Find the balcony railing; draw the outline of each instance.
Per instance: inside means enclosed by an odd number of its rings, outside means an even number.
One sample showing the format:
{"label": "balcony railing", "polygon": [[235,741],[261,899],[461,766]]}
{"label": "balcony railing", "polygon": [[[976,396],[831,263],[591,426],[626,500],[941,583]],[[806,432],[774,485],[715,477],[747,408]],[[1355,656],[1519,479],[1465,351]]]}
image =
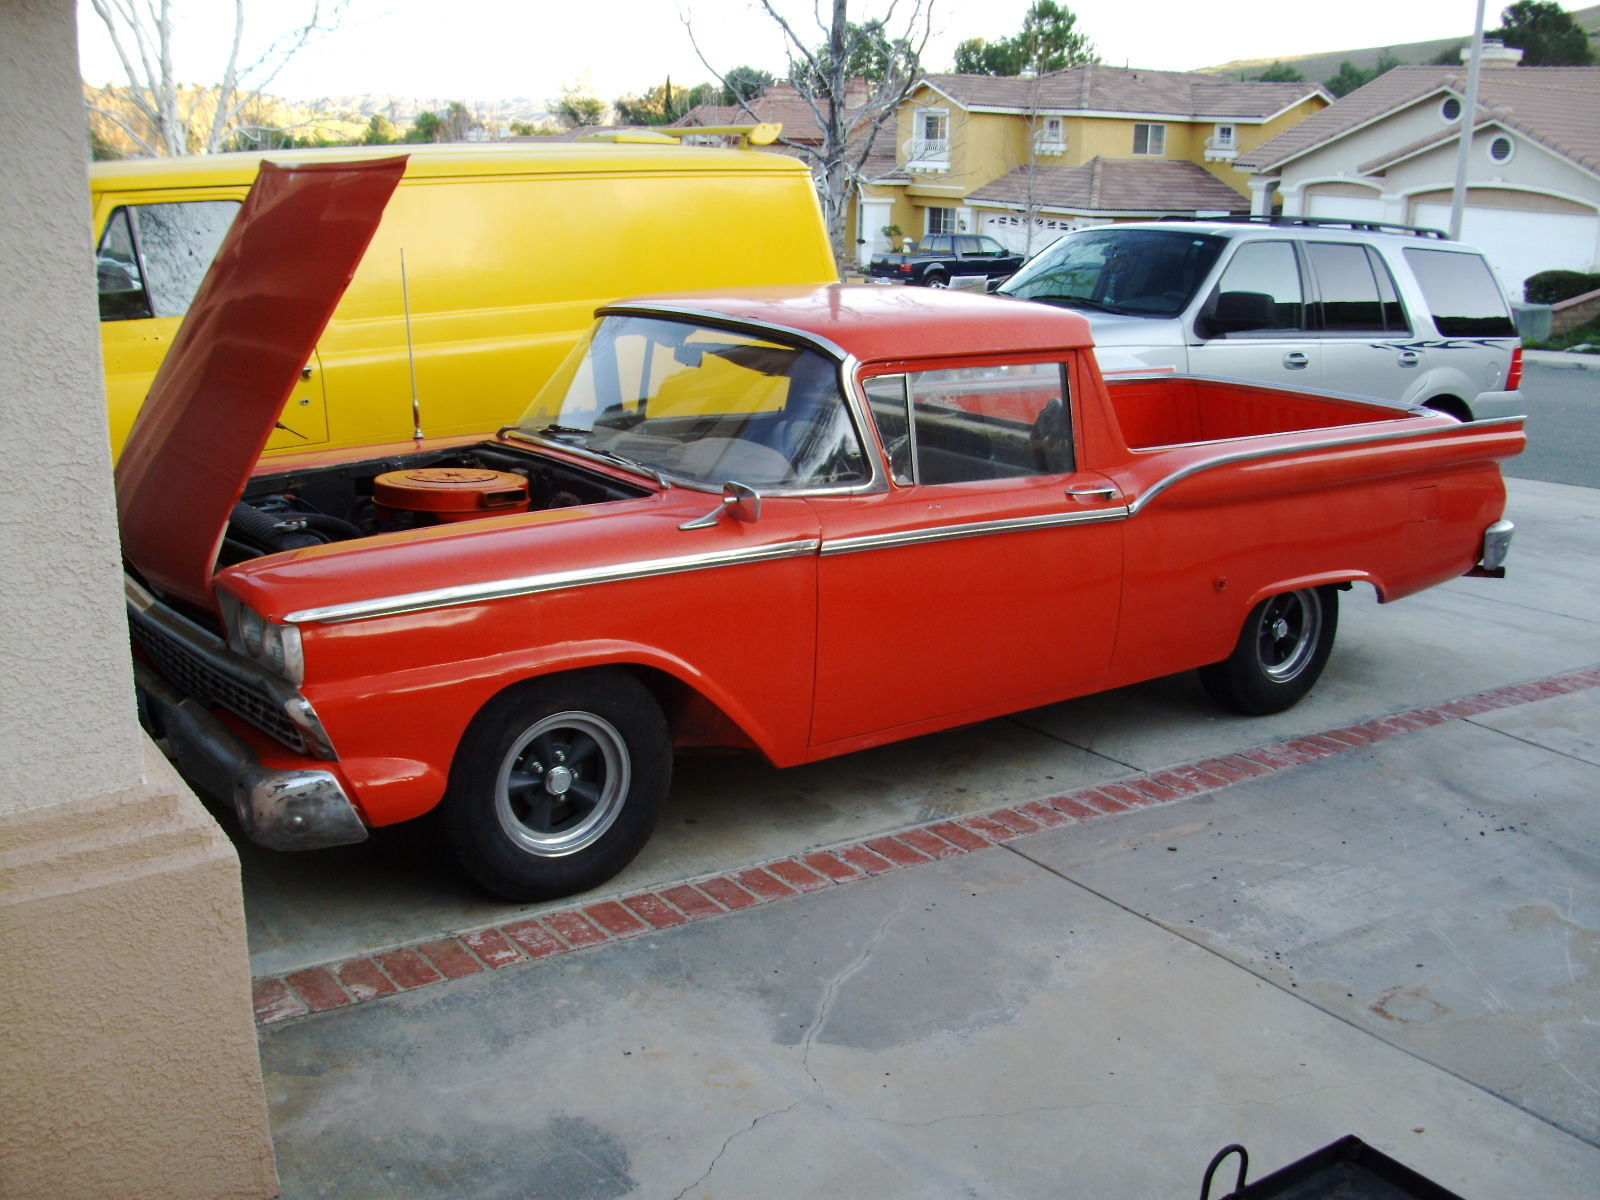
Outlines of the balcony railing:
{"label": "balcony railing", "polygon": [[906,168],[913,171],[936,172],[948,170],[950,165],[950,144],[948,139],[938,139],[920,140],[913,139],[905,143],[901,148]]}
{"label": "balcony railing", "polygon": [[1222,137],[1214,135],[1205,140],[1205,160],[1210,161],[1232,161],[1237,157],[1240,151],[1236,137]]}

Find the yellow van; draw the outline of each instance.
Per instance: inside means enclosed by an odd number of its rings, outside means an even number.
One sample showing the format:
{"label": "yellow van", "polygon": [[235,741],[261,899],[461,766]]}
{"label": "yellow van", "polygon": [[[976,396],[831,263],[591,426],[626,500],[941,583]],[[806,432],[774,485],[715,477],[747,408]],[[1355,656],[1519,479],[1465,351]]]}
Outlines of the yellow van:
{"label": "yellow van", "polygon": [[334,149],[95,163],[90,174],[104,355],[113,453],[119,454],[152,378],[263,157],[285,164],[410,154],[407,169],[365,258],[303,373],[267,451],[302,450],[485,431],[513,422],[603,304],[625,295],[745,285],[835,281],[836,269],[810,175],[800,161],[769,152],[680,145],[579,142]]}

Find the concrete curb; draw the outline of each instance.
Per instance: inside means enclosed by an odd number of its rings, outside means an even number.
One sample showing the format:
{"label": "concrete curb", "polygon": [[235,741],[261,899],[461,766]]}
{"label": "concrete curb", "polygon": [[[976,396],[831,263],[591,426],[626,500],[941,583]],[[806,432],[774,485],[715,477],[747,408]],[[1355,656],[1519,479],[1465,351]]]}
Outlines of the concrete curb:
{"label": "concrete curb", "polygon": [[1031,801],[957,819],[936,821],[904,830],[612,900],[577,904],[533,917],[253,980],[257,1026],[265,1027],[460,978],[608,944],[1001,844],[1051,829],[1196,796],[1454,720],[1600,687],[1599,665],[1471,695],[1440,705],[1392,713],[1366,722],[1124,778],[1057,797]]}
{"label": "concrete curb", "polygon": [[1600,371],[1600,354],[1586,354],[1558,351],[1546,351],[1524,350],[1524,363],[1550,368]]}

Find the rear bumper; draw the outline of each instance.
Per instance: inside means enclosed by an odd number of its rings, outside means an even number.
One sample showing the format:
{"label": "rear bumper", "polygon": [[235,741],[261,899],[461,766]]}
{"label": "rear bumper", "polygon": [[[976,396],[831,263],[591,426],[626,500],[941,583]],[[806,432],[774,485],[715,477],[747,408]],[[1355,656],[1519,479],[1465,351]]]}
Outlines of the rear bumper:
{"label": "rear bumper", "polygon": [[1515,527],[1512,521],[1502,519],[1494,523],[1485,531],[1480,559],[1467,575],[1479,577],[1503,578],[1505,574],[1504,562],[1508,554]]}
{"label": "rear bumper", "polygon": [[253,749],[229,729],[208,708],[176,691],[151,669],[135,661],[135,681],[141,722],[195,787],[232,804],[244,831],[254,842],[274,850],[303,850],[358,843],[369,834],[338,778],[328,770],[316,768],[279,769],[263,766]]}

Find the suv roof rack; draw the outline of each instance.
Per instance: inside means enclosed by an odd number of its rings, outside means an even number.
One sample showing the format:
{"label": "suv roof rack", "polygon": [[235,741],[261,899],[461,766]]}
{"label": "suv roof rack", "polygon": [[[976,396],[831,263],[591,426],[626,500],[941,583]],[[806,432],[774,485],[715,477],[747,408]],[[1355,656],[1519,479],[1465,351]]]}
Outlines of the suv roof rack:
{"label": "suv roof rack", "polygon": [[1245,215],[1230,215],[1204,218],[1167,216],[1158,219],[1168,221],[1191,221],[1202,220],[1210,222],[1309,227],[1330,227],[1362,232],[1398,233],[1449,241],[1447,233],[1437,229],[1393,223],[1345,218],[1249,214]]}

